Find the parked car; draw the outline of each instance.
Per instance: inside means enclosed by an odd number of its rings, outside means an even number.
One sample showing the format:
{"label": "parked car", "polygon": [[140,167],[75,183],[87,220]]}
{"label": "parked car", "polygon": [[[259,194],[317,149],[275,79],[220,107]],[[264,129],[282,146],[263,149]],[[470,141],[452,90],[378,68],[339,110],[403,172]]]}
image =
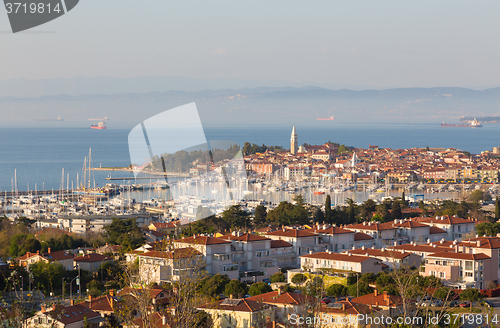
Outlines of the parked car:
{"label": "parked car", "polygon": [[459,305],[461,302],[457,300],[454,300],[449,303],[449,307],[455,307],[459,306]]}
{"label": "parked car", "polygon": [[430,305],[433,307],[439,307],[443,306],[443,301],[438,299],[433,299],[435,300],[432,300]]}
{"label": "parked car", "polygon": [[486,300],[485,301],[481,301],[479,304],[482,306],[490,308],[494,307],[494,305],[490,302]]}
{"label": "parked car", "polygon": [[323,297],[325,298],[322,298],[321,303],[324,304],[329,304],[331,301],[331,299],[327,297]]}
{"label": "parked car", "polygon": [[460,302],[459,307],[464,308],[464,307],[468,307],[470,306],[470,302],[466,301],[461,303]]}
{"label": "parked car", "polygon": [[421,304],[418,304],[422,307],[426,307],[431,306],[432,302],[431,300],[425,300],[419,303]]}

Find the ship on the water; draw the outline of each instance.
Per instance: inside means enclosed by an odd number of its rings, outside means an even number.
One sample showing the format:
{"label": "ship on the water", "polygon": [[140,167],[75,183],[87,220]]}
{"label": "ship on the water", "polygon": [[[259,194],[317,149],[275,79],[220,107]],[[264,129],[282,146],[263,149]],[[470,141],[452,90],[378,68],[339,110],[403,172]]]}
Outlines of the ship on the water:
{"label": "ship on the water", "polygon": [[91,125],[91,128],[94,129],[106,129],[106,125],[105,122],[102,121],[97,124]]}
{"label": "ship on the water", "polygon": [[332,116],[331,116],[327,118],[315,118],[318,120],[335,120],[335,118],[333,114]]}
{"label": "ship on the water", "polygon": [[482,126],[475,118],[471,123],[463,124],[452,124],[444,123],[444,122],[440,125],[443,127],[468,127],[475,128],[482,127]]}
{"label": "ship on the water", "polygon": [[44,118],[34,119],[34,121],[63,121],[65,120],[60,117],[62,116],[58,116],[57,119]]}

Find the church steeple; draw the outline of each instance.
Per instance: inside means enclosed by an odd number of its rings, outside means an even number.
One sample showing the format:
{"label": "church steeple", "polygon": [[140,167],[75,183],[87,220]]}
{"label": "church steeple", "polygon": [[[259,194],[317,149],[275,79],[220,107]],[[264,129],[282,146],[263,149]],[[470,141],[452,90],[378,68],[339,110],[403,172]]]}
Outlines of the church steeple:
{"label": "church steeple", "polygon": [[295,125],[294,125],[292,130],[290,144],[290,153],[294,155],[297,153],[298,147],[298,137],[296,132]]}

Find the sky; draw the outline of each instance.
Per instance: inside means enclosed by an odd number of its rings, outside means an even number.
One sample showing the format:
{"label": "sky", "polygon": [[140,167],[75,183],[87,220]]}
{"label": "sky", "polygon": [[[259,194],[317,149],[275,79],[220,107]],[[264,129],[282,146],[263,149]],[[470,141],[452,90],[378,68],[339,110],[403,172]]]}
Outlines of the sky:
{"label": "sky", "polygon": [[133,1],[115,0],[82,0],[73,10],[58,19],[24,32],[13,34],[10,30],[6,10],[0,10],[0,80],[21,78],[32,79],[70,78],[77,76],[95,77],[99,76],[114,77],[171,76],[213,79],[273,80],[306,83],[328,83],[379,88],[453,86],[480,88],[500,86],[500,45],[498,41],[500,2],[496,1],[305,1],[301,2],[281,1],[176,1],[154,0]]}

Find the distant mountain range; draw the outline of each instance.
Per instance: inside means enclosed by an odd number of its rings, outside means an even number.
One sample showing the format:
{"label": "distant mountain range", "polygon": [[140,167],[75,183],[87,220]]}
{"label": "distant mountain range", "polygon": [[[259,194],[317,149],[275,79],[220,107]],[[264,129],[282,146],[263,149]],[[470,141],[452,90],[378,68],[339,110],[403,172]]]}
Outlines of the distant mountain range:
{"label": "distant mountain range", "polygon": [[[351,90],[345,89],[335,90],[314,86],[292,87],[257,87],[253,88],[201,90],[193,91],[170,90],[161,92],[143,92],[107,94],[56,94],[58,89],[45,90],[46,96],[20,97],[6,96],[6,90],[0,82],[0,89],[3,95],[0,99],[0,112],[4,121],[32,121],[37,118],[64,118],[64,122],[56,122],[61,125],[69,122],[86,121],[90,118],[109,116],[111,127],[114,122],[139,122],[162,111],[191,102],[196,102],[203,123],[213,125],[277,125],[294,124],[311,125],[328,124],[334,126],[343,122],[385,122],[389,123],[406,122],[457,122],[463,117],[475,117],[500,116],[500,88],[481,90],[453,87],[425,88],[400,88],[380,90]],[[316,117],[328,117],[334,115],[335,121],[317,121]],[[22,85],[11,85],[13,95]]]}

